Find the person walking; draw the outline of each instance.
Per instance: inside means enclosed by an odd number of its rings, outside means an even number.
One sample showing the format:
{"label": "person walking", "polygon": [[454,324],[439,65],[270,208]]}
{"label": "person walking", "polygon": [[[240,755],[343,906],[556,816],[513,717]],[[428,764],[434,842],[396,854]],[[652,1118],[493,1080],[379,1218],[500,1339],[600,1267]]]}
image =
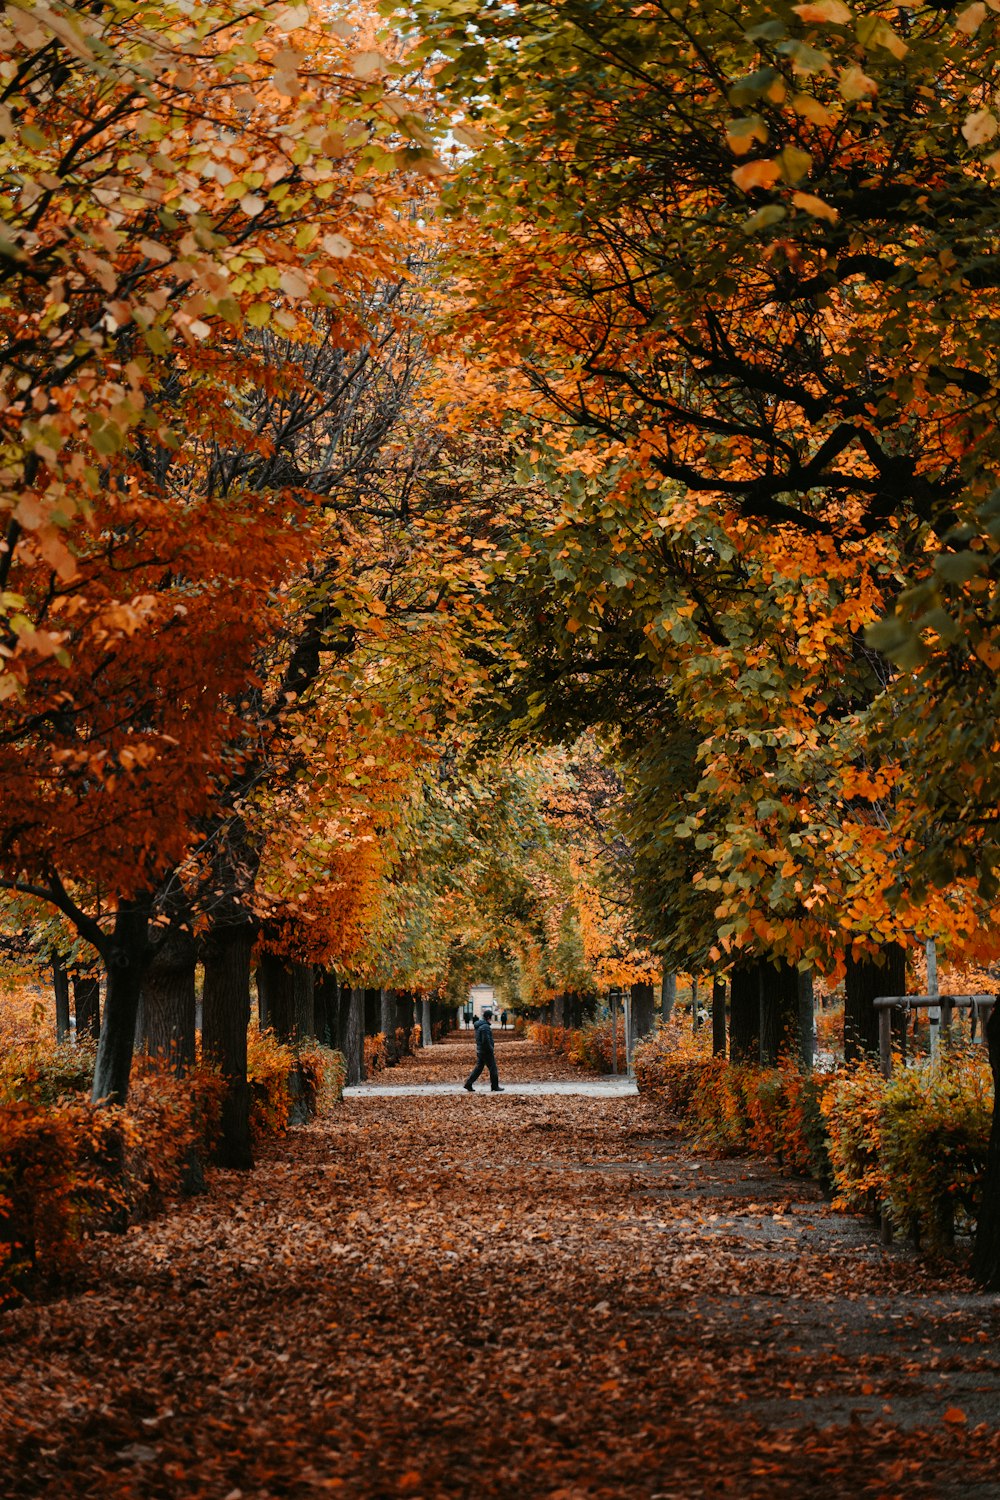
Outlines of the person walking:
{"label": "person walking", "polygon": [[507,1013],[504,1009],[501,1014],[501,1029],[505,1031],[507,1028]]}
{"label": "person walking", "polygon": [[492,1092],[503,1091],[499,1082],[492,1030],[488,1019],[484,1016],[473,1021],[476,1036],[477,1064],[462,1087],[467,1091],[472,1092],[474,1083],[485,1069],[489,1072]]}

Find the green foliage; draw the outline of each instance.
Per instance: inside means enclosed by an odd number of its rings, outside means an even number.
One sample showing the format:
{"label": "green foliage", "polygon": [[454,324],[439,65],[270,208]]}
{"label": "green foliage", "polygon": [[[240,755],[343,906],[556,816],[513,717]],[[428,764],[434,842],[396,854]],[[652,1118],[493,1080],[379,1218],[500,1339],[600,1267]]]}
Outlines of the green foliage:
{"label": "green foliage", "polygon": [[46,1045],[23,1043],[7,1049],[0,1058],[0,1103],[24,1102],[39,1105],[51,1105],[64,1095],[89,1093],[92,1082],[96,1053],[96,1044],[88,1039],[83,1039],[76,1045],[65,1043]]}
{"label": "green foliage", "polygon": [[900,1070],[891,1079],[883,1100],[881,1164],[886,1204],[896,1227],[934,1248],[949,1244],[956,1227],[967,1229],[976,1222],[982,1177],[985,1170],[992,1113],[991,1075],[985,1059],[955,1056],[935,1067]]}
{"label": "green foliage", "polygon": [[829,1074],[804,1072],[789,1061],[774,1069],[731,1065],[681,1044],[675,1030],[657,1032],[635,1050],[635,1072],[640,1091],[658,1097],[668,1111],[719,1150],[767,1154],[788,1172],[812,1176],[832,1195],[835,1206],[856,1213],[887,1211],[895,1229],[934,1250],[950,1245],[955,1229],[969,1231],[976,1220],[986,1163],[992,1111],[992,1083],[988,1064],[981,1055],[950,1054],[935,1065],[898,1070],[888,1082],[868,1063]]}

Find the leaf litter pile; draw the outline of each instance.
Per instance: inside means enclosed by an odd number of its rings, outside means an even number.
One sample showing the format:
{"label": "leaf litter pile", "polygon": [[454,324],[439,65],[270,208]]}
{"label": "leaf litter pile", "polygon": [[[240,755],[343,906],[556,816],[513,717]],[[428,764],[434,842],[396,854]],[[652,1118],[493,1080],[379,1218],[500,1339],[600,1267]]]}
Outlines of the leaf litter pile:
{"label": "leaf litter pile", "polygon": [[[761,1161],[717,1159],[681,1140],[651,1102],[635,1098],[466,1094],[457,1087],[474,1054],[466,1035],[391,1072],[392,1081],[457,1081],[454,1096],[356,1098],[274,1148],[252,1175],[214,1173],[209,1194],[124,1237],[93,1240],[77,1281],[57,1298],[10,1310],[0,1323],[0,1490],[11,1500],[40,1496],[238,1500],[275,1496],[547,1496],[554,1500],[631,1496],[997,1497],[1000,1493],[1000,1299],[975,1295],[954,1271],[878,1247],[870,1224],[829,1212],[812,1185],[778,1177]],[[526,1042],[497,1036],[502,1079],[579,1077]]]}

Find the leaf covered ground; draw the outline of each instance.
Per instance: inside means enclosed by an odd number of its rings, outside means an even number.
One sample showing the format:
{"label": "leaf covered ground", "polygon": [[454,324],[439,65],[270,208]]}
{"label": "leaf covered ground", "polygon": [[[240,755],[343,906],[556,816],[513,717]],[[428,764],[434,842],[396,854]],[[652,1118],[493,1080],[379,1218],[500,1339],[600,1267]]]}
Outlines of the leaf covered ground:
{"label": "leaf covered ground", "polygon": [[[77,1281],[56,1295],[8,1312],[0,1322],[0,1468],[7,1497],[259,1500],[272,1496],[547,1496],[557,1500],[628,1496],[869,1496],[977,1500],[1000,1495],[1000,1299],[974,1295],[956,1273],[877,1246],[871,1226],[830,1212],[810,1184],[780,1179],[761,1161],[720,1160],[686,1144],[645,1099],[468,1095],[356,1099],[272,1149],[253,1175],[215,1173],[208,1194],[127,1235],[90,1241]],[[473,1055],[466,1035],[393,1071],[392,1079],[460,1080]],[[503,1077],[573,1076],[528,1043],[497,1037]]]}

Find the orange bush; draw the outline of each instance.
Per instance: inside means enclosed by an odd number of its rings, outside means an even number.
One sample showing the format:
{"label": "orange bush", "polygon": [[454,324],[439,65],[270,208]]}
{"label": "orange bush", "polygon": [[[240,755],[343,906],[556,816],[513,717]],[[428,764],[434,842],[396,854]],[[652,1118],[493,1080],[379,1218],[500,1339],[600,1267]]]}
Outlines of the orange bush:
{"label": "orange bush", "polygon": [[[576,1066],[602,1075],[614,1072],[612,1026],[609,1019],[579,1028],[569,1028],[541,1023],[529,1023],[527,1030],[531,1040],[549,1049],[563,1053]],[[617,1069],[624,1073],[626,1065],[624,1022],[620,1017],[617,1026]]]}
{"label": "orange bush", "polygon": [[364,1036],[364,1051],[365,1077],[372,1077],[378,1073],[387,1070],[389,1063],[387,1037],[381,1032],[373,1036]]}

